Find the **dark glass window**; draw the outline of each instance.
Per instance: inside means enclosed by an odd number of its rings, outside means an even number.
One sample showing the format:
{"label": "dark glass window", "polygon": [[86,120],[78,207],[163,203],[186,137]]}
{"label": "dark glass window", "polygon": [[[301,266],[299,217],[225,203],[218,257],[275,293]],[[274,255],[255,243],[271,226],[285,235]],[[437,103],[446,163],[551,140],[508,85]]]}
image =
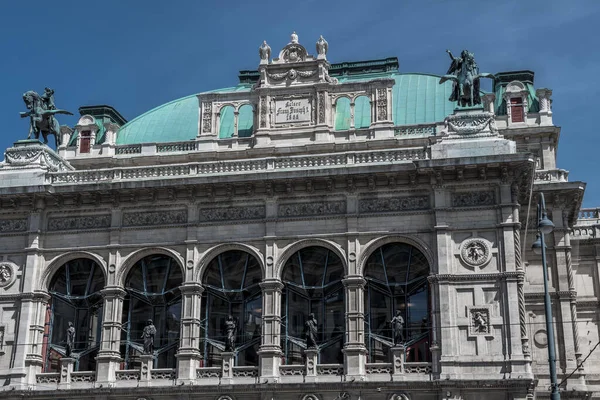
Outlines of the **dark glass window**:
{"label": "dark glass window", "polygon": [[518,97],[519,98],[511,98],[510,100],[511,112],[511,120],[513,123],[518,122],[524,122],[524,107],[523,103],[522,98]]}
{"label": "dark glass window", "polygon": [[319,347],[319,362],[323,364],[338,363],[343,363],[343,355],[342,351],[345,327],[344,292],[341,281],[344,274],[344,268],[341,259],[334,253],[326,248],[314,246],[302,249],[292,255],[287,261],[283,269],[282,317],[281,332],[282,347],[286,364],[303,364],[303,352],[306,348],[306,341],[304,335],[304,325],[311,312],[318,321],[318,332],[317,343]]}
{"label": "dark glass window", "polygon": [[103,300],[100,292],[104,287],[105,279],[100,266],[91,259],[79,258],[68,262],[61,266],[52,278],[49,288],[51,298],[46,322],[49,326],[48,337],[48,344],[45,348],[45,371],[60,371],[59,360],[65,356],[65,350],[68,323],[72,322],[75,329],[75,339],[71,357],[75,359],[75,369],[81,371],[90,371],[95,370],[95,358],[99,349],[101,334]]}
{"label": "dark glass window", "polygon": [[202,325],[201,349],[204,354],[205,366],[220,366],[222,358],[221,354],[225,349],[226,334],[224,330],[224,324],[227,317],[231,315],[237,323],[237,332],[235,354],[237,366],[258,366],[258,349],[260,345],[262,316],[262,293],[259,285],[261,281],[262,273],[259,263],[255,257],[243,251],[232,250],[220,254],[209,263],[203,277],[202,282],[204,289],[202,303]]}
{"label": "dark glass window", "polygon": [[427,277],[429,273],[429,265],[423,253],[411,245],[402,243],[394,243],[384,245],[373,252],[368,259],[365,268],[365,276],[367,283],[365,290],[365,336],[368,353],[368,362],[390,362],[389,349],[393,344],[393,334],[390,322],[396,311],[400,311],[405,323],[403,335],[407,349],[407,361],[430,361],[429,342],[430,327],[429,318],[429,301]]}
{"label": "dark glass window", "polygon": [[175,356],[179,345],[181,309],[181,293],[179,287],[183,282],[181,269],[177,262],[169,256],[163,255],[151,255],[142,259],[135,264],[129,272],[125,282],[126,295],[123,306],[121,348],[121,352],[124,356],[122,369],[134,369],[140,366],[139,356],[143,354],[143,344],[142,333],[148,319],[152,320],[157,332],[154,341],[155,368],[176,368]]}
{"label": "dark glass window", "polygon": [[79,152],[82,153],[88,153],[90,152],[91,140],[91,131],[83,131],[81,132],[80,143],[80,147]]}

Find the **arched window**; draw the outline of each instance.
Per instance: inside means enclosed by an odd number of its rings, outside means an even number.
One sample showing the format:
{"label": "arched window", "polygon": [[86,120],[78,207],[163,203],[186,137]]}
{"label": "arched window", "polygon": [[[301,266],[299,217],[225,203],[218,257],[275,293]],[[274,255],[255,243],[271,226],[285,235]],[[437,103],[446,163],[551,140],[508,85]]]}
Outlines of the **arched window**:
{"label": "arched window", "polygon": [[350,101],[347,97],[338,98],[335,104],[335,131],[340,131],[349,130],[351,125],[351,112]]}
{"label": "arched window", "polygon": [[230,314],[236,322],[237,329],[236,344],[234,351],[237,359],[236,365],[243,366],[258,366],[258,350],[261,340],[262,304],[262,294],[259,284],[262,278],[261,268],[256,258],[247,252],[236,250],[231,250],[220,254],[209,263],[203,276],[202,283],[205,289],[203,293],[202,310],[201,350],[204,354],[205,366],[220,366],[222,358],[221,354],[225,349],[226,334],[225,329],[225,321]]}
{"label": "arched window", "polygon": [[319,362],[323,364],[336,363],[343,363],[343,355],[342,351],[345,330],[344,289],[341,281],[344,275],[344,268],[341,259],[328,248],[314,246],[304,248],[296,252],[287,260],[283,270],[282,278],[284,285],[282,296],[282,313],[281,334],[282,346],[286,364],[303,364],[303,353],[307,346],[304,334],[306,320],[310,314],[314,314],[318,328],[317,343],[319,350]]}
{"label": "arched window", "polygon": [[221,108],[220,112],[219,129],[219,139],[229,138],[233,137],[235,129],[234,122],[234,106],[226,106]]}
{"label": "arched window", "polygon": [[355,101],[355,114],[354,112],[355,120],[355,128],[360,129],[369,128],[371,124],[371,106],[369,97],[365,96],[359,96]]}
{"label": "arched window", "polygon": [[121,352],[124,356],[124,362],[123,369],[134,369],[139,367],[140,363],[139,356],[143,354],[143,344],[142,333],[147,321],[151,319],[156,329],[154,344],[155,368],[175,368],[176,364],[175,355],[178,347],[180,334],[181,302],[181,294],[179,287],[182,283],[182,273],[179,264],[171,257],[159,254],[155,254],[143,258],[132,267],[125,280],[125,289],[127,293],[123,304]]}
{"label": "arched window", "polygon": [[45,371],[60,371],[59,360],[66,356],[66,345],[67,331],[70,321],[75,329],[74,342],[71,357],[75,359],[75,370],[86,371],[96,370],[95,358],[99,348],[101,335],[103,299],[100,292],[104,288],[105,280],[101,267],[91,259],[80,258],[68,262],[61,266],[50,281],[49,290],[51,296],[49,318],[48,322],[50,327],[48,347],[46,347],[45,366]]}
{"label": "arched window", "polygon": [[243,138],[252,136],[253,132],[254,115],[252,106],[248,104],[242,106],[239,110],[238,121],[238,137]]}
{"label": "arched window", "polygon": [[403,335],[407,352],[407,361],[430,361],[429,342],[430,331],[428,283],[429,265],[423,253],[413,246],[403,243],[391,243],[382,246],[375,250],[369,257],[365,266],[365,277],[367,281],[365,297],[365,334],[369,362],[390,362],[388,351],[393,344],[393,334],[390,322],[398,310],[405,321]]}

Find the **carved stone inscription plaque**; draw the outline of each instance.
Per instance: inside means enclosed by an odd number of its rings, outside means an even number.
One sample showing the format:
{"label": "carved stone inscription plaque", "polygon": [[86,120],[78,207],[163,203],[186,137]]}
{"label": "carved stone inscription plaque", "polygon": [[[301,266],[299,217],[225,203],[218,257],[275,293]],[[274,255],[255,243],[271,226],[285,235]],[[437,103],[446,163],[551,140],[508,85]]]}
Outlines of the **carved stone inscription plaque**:
{"label": "carved stone inscription plaque", "polygon": [[279,124],[281,123],[310,122],[312,113],[311,104],[310,99],[299,99],[279,100],[275,101],[275,123]]}

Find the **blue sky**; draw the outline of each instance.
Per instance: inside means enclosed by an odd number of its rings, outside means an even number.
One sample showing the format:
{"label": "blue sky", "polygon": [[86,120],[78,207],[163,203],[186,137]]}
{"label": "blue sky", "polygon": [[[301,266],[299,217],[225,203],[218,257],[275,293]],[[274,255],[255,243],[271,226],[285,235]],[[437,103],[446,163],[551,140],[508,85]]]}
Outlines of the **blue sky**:
{"label": "blue sky", "polygon": [[[570,179],[588,182],[584,203],[586,207],[600,206],[598,107],[600,94],[600,35],[597,30],[600,19],[600,0],[511,0],[495,2],[478,0],[426,0],[358,1],[354,0],[246,1],[213,2],[186,0],[106,0],[100,1],[4,1],[0,15],[0,37],[2,89],[0,95],[0,118],[3,123],[0,150],[27,136],[28,122],[17,114],[25,109],[21,96],[27,89],[42,92],[46,85],[55,89],[57,106],[77,114],[78,106],[109,103],[129,120],[154,107],[185,95],[237,84],[238,70],[257,68],[258,46],[266,39],[275,53],[288,42],[291,31],[295,30],[310,51],[321,33],[329,42],[328,58],[332,63],[398,56],[402,72],[444,73],[448,66],[447,48],[457,54],[464,48],[474,52],[481,70],[487,72],[529,69],[535,71],[535,86],[553,88],[554,123],[562,127],[558,157],[559,167],[570,170]],[[60,116],[61,124],[75,125],[76,117]]]}

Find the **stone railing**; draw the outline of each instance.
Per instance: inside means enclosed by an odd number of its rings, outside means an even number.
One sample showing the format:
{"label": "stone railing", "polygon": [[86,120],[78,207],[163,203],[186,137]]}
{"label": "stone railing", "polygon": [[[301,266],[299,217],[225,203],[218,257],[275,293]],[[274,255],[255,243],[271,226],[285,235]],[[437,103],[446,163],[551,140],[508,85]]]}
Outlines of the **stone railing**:
{"label": "stone railing", "polygon": [[160,379],[175,380],[177,376],[176,371],[175,369],[171,369],[168,368],[164,369],[152,369],[151,372],[151,379]]}
{"label": "stone railing", "polygon": [[568,178],[569,172],[563,169],[555,169],[551,170],[541,170],[535,171],[535,181],[552,182],[568,182]]}
{"label": "stone railing", "polygon": [[198,379],[207,378],[220,378],[221,376],[221,367],[205,367],[203,368],[198,368],[196,371],[196,376]]}
{"label": "stone railing", "polygon": [[142,146],[141,144],[138,144],[134,145],[124,145],[116,146],[115,149],[115,155],[120,155],[141,154],[142,150]]}
{"label": "stone railing", "polygon": [[392,365],[391,363],[367,363],[366,366],[365,370],[367,375],[372,374],[392,374],[393,370]]}
{"label": "stone railing", "polygon": [[344,373],[344,366],[341,364],[318,364],[317,367],[317,375],[343,375]]}
{"label": "stone railing", "polygon": [[95,382],[96,378],[96,372],[94,371],[79,371],[75,372],[71,372],[70,376],[71,380],[72,383],[81,382],[86,382],[90,383]]}
{"label": "stone railing", "polygon": [[595,219],[600,219],[600,208],[583,208],[579,210],[578,219],[586,220]]}
{"label": "stone railing", "polygon": [[592,239],[598,237],[598,231],[600,226],[576,226],[570,230],[571,238],[572,239],[580,240],[585,239]]}
{"label": "stone railing", "polygon": [[299,376],[304,375],[305,367],[305,365],[281,365],[279,368],[280,375],[283,376]]}
{"label": "stone railing", "polygon": [[194,151],[198,148],[195,141],[185,141],[187,142],[182,142],[162,143],[156,144],[156,153],[181,152],[185,152]]}
{"label": "stone railing", "polygon": [[140,378],[140,372],[139,368],[134,370],[119,370],[115,371],[116,380],[118,381],[139,380]]}
{"label": "stone railing", "polygon": [[250,366],[234,366],[233,369],[233,377],[258,377],[259,375],[258,367]]}
{"label": "stone railing", "polygon": [[41,373],[36,375],[36,383],[41,384],[58,384],[60,380],[60,373]]}
{"label": "stone railing", "polygon": [[406,362],[408,363],[404,363],[404,373],[409,374],[430,374],[432,371],[431,364],[426,362]]}
{"label": "stone railing", "polygon": [[394,128],[394,136],[408,136],[412,137],[427,136],[432,136],[436,135],[436,124],[422,124],[418,125],[400,126]]}
{"label": "stone railing", "polygon": [[268,158],[213,162],[209,162],[140,167],[88,170],[48,173],[48,183],[57,184],[90,183],[178,177],[269,171],[285,169],[292,169],[319,168],[335,166],[346,166],[370,164],[384,164],[428,159],[427,148],[410,148],[393,150],[352,152],[337,154],[331,154],[278,158]]}

